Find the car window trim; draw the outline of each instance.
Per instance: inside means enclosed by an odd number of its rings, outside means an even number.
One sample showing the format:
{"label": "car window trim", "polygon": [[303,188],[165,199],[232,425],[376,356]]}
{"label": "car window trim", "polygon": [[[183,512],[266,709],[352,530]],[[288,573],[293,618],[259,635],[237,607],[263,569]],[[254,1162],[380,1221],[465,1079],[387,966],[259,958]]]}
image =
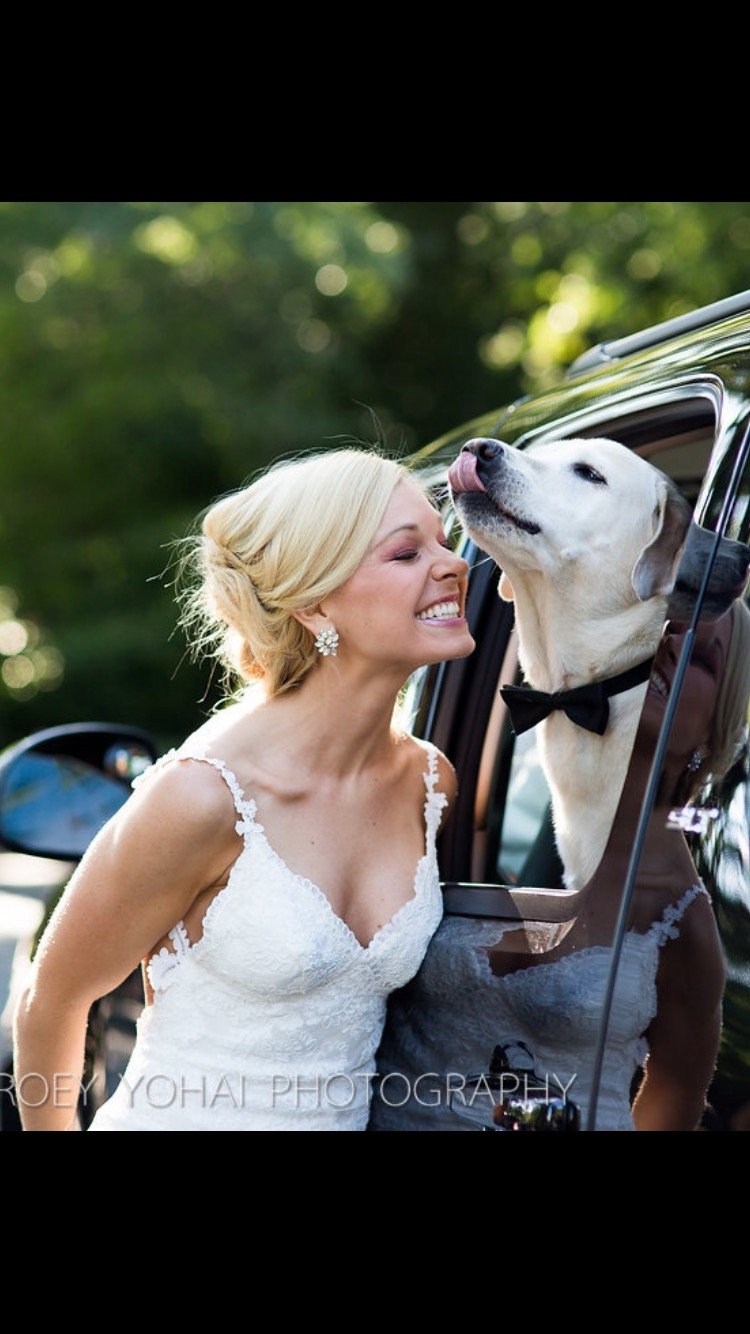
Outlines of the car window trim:
{"label": "car window trim", "polygon": [[686,372],[684,379],[672,373],[662,384],[657,381],[646,390],[641,386],[625,391],[618,389],[609,403],[604,396],[575,409],[566,416],[556,416],[552,424],[546,422],[530,428],[513,442],[513,448],[523,449],[552,440],[568,438],[578,430],[585,430],[604,420],[615,423],[618,418],[651,414],[656,409],[673,407],[677,409],[686,407],[689,402],[703,400],[712,408],[714,415],[716,442],[720,436],[726,389],[719,376]]}

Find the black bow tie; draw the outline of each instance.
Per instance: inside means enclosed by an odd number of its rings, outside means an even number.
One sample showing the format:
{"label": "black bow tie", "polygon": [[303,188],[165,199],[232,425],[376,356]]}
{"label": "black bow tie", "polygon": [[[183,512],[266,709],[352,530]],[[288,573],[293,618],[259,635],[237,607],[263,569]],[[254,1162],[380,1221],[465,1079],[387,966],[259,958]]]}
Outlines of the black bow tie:
{"label": "black bow tie", "polygon": [[608,680],[591,682],[567,691],[548,693],[526,687],[504,686],[499,691],[508,708],[514,733],[518,735],[535,726],[555,710],[562,709],[572,722],[599,735],[604,735],[609,717],[609,697],[625,691],[648,680],[654,657]]}

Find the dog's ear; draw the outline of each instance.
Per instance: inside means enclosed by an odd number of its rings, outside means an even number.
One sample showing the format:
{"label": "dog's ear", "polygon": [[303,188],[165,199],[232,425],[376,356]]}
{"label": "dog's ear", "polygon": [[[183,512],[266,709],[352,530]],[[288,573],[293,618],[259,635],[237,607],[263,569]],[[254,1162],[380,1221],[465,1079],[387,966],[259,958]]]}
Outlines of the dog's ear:
{"label": "dog's ear", "polygon": [[498,593],[501,599],[507,602],[514,602],[515,598],[513,587],[506,573],[502,571],[498,587]]}
{"label": "dog's ear", "polygon": [[655,535],[639,555],[631,575],[631,583],[640,601],[646,601],[655,596],[670,593],[674,583],[680,553],[692,519],[692,510],[673,481],[663,474],[658,481],[657,523]]}

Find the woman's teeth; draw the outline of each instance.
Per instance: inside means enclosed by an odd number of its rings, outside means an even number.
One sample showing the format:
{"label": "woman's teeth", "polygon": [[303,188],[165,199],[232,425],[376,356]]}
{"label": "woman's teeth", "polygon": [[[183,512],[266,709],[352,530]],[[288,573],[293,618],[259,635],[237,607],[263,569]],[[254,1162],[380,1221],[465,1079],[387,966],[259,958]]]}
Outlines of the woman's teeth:
{"label": "woman's teeth", "polygon": [[451,601],[436,604],[417,614],[416,619],[427,620],[459,618],[459,606],[457,602]]}

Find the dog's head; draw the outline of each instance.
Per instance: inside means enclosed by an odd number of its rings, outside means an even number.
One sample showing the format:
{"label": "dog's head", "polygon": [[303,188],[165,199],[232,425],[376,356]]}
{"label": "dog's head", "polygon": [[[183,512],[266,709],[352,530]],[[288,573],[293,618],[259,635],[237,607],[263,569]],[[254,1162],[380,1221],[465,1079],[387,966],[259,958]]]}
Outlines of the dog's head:
{"label": "dog's head", "polygon": [[[502,566],[501,596],[513,598],[513,581],[537,583],[542,580],[565,596],[567,604],[588,617],[605,616],[659,596],[665,599],[665,614],[684,620],[690,616],[715,536],[692,522],[691,508],[671,478],[626,447],[609,439],[569,439],[517,451],[497,440],[477,439],[467,442],[447,475],[458,515],[470,536]],[[741,592],[750,566],[750,547],[722,538],[701,615],[710,620],[720,616]]]}

